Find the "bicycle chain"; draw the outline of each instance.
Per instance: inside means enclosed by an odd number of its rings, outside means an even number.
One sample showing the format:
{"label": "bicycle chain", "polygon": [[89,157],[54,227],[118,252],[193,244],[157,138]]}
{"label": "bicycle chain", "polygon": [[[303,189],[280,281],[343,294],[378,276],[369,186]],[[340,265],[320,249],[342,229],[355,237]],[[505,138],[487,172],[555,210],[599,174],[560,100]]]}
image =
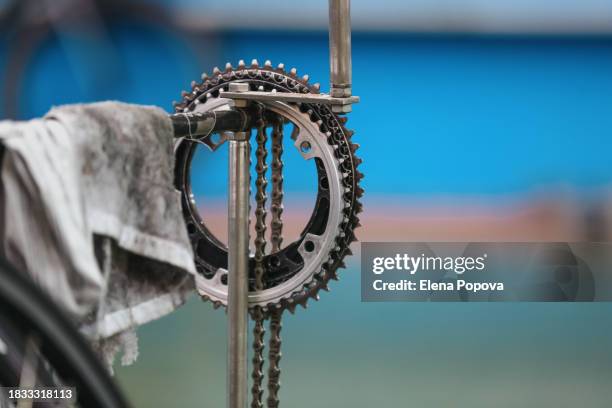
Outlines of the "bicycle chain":
{"label": "bicycle chain", "polygon": [[272,141],[272,197],[271,210],[272,214],[271,227],[271,242],[272,246],[271,251],[273,253],[280,250],[282,242],[282,233],[283,225],[281,217],[283,210],[283,177],[282,173],[283,169],[282,155],[283,151],[283,127],[282,119],[278,118],[273,124]]}
{"label": "bicycle chain", "polygon": [[280,388],[280,374],[281,372],[279,364],[282,355],[280,350],[281,348],[281,343],[280,332],[282,328],[281,319],[282,311],[280,310],[273,313],[270,318],[270,330],[269,351],[268,360],[269,358],[268,379],[268,393],[267,404],[268,408],[277,408],[279,404],[278,392]]}
{"label": "bicycle chain", "polygon": [[[271,227],[271,235],[272,253],[276,252],[280,250],[282,242],[282,233],[283,225],[281,215],[283,211],[283,177],[282,173],[283,167],[282,157],[283,149],[283,125],[282,118],[278,118],[273,122],[272,139],[272,197],[271,210],[272,214]],[[282,327],[281,322],[282,309],[272,314],[270,321],[269,359],[268,382],[268,395],[267,404],[269,408],[276,408],[279,404],[278,392],[280,388],[280,370],[279,363],[281,356],[280,350],[281,346],[280,331]]]}
{"label": "bicycle chain", "polygon": [[[256,230],[255,247],[255,266],[254,270],[255,278],[255,290],[264,290],[264,285],[263,280],[265,271],[263,262],[265,253],[266,241],[265,235],[266,231],[266,189],[267,185],[266,174],[268,167],[266,162],[267,154],[266,144],[267,140],[266,124],[263,118],[261,106],[259,106],[256,141],[257,145],[256,154],[256,193],[255,197],[256,203],[256,208],[255,213],[256,217],[255,232]],[[253,345],[254,356],[252,360],[253,368],[252,375],[253,383],[251,392],[252,394],[251,408],[261,408],[263,391],[262,387],[264,358],[263,357],[265,328],[264,325],[264,316],[260,307],[256,307],[253,313],[253,318],[255,323],[253,331],[254,336]]]}
{"label": "bicycle chain", "polygon": [[[267,242],[265,237],[266,227],[266,204],[267,196],[266,191],[267,185],[266,172],[268,168],[266,162],[267,156],[266,141],[267,143],[266,123],[261,119],[257,122],[256,178],[256,228],[255,251],[255,290],[263,290],[263,278],[265,271],[263,263]],[[283,209],[282,170],[283,166],[282,157],[283,124],[282,119],[277,117],[272,122],[272,196],[271,209],[272,213],[271,230],[272,253],[278,251],[282,242],[282,223],[281,214]],[[270,316],[269,360],[268,377],[268,390],[267,407],[275,408],[279,406],[278,392],[280,388],[280,370],[279,366],[281,342],[280,336],[282,311],[277,311]],[[264,357],[263,359],[265,329],[264,324],[265,316],[258,306],[252,315],[255,322],[253,333],[254,337],[253,346],[252,398],[251,408],[262,408],[263,391],[262,386]]]}
{"label": "bicycle chain", "polygon": [[[263,280],[265,272],[264,260],[266,244],[266,218],[267,214],[266,207],[267,195],[266,191],[268,184],[266,177],[268,166],[266,162],[267,156],[266,144],[268,140],[266,129],[267,124],[263,119],[263,111],[260,105],[258,114],[260,118],[257,123],[256,147],[256,208],[255,212],[256,220],[255,230],[256,234],[255,243],[255,290],[263,290],[264,286]],[[282,170],[282,148],[283,130],[282,118],[276,117],[272,122],[272,197],[271,208],[273,217],[271,222],[272,228],[271,234],[272,252],[278,251],[282,242],[282,223],[281,214],[283,209]],[[262,408],[263,388],[262,390],[264,356],[265,317],[260,307],[256,307],[253,313],[254,326],[253,333],[253,368],[252,375],[253,383],[251,391],[252,397],[251,408]],[[282,311],[277,311],[271,315],[270,322],[268,388],[267,407],[274,408],[279,407],[278,391],[280,387],[280,370],[279,366],[281,341],[280,336]]]}
{"label": "bicycle chain", "polygon": [[255,267],[254,271],[255,277],[255,289],[260,291],[264,289],[263,277],[265,271],[264,260],[266,244],[267,244],[265,234],[267,229],[266,224],[266,218],[267,214],[266,207],[266,202],[267,198],[266,191],[267,184],[266,174],[268,167],[266,162],[267,156],[266,144],[267,140],[266,125],[261,115],[257,125],[257,131],[256,140],[257,144],[256,155],[256,196],[255,194],[256,207],[255,214],[256,218],[255,229],[256,233],[255,244]]}

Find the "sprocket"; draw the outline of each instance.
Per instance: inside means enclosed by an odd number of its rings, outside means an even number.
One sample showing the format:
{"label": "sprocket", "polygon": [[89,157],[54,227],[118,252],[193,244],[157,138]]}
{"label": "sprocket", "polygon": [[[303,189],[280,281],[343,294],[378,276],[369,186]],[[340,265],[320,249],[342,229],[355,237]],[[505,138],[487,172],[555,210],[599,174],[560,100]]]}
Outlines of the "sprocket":
{"label": "sprocket", "polygon": [[[318,299],[320,289],[328,290],[328,280],[337,278],[337,268],[344,267],[343,258],[351,252],[349,246],[355,240],[354,229],[359,226],[358,214],[362,208],[359,199],[363,193],[359,183],[363,176],[357,168],[361,162],[355,155],[358,146],[351,141],[352,131],[345,128],[346,118],[335,114],[325,105],[264,102],[262,108],[299,128],[299,133],[294,134],[295,145],[305,159],[315,159],[319,184],[315,208],[311,217],[298,240],[264,257],[264,289],[257,292],[254,287],[255,269],[253,256],[249,263],[250,290],[249,295],[249,308],[260,306],[264,313],[289,309],[292,313],[298,303],[305,308],[308,298]],[[182,193],[183,210],[196,259],[196,267],[200,275],[197,281],[199,293],[213,302],[216,308],[227,303],[227,288],[223,277],[227,270],[227,248],[210,231],[199,217],[190,186],[190,165],[196,145],[193,141],[183,139],[176,143],[176,186]],[[201,82],[193,82],[191,92],[183,92],[183,100],[174,106],[177,112],[198,112],[229,108],[233,102],[221,96],[231,82],[247,82],[251,90],[272,92],[319,93],[319,84],[309,85],[307,76],[298,79],[296,69],[286,72],[282,63],[276,69],[267,61],[261,68],[255,59],[248,68],[241,60],[236,69],[228,63],[224,71],[215,68],[211,77],[203,73]],[[206,144],[214,151],[222,141],[217,144]],[[306,144],[309,148],[305,151],[300,147]]]}

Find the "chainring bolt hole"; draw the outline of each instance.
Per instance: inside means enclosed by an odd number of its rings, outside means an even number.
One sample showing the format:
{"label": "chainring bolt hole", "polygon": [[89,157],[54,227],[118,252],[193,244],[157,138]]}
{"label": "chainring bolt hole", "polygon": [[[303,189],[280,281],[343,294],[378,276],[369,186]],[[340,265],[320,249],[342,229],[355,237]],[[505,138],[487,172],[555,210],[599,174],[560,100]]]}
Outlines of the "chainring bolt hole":
{"label": "chainring bolt hole", "polygon": [[304,247],[305,250],[310,253],[311,252],[313,252],[315,248],[315,244],[311,241],[309,240],[305,242]]}
{"label": "chainring bolt hole", "polygon": [[305,141],[300,144],[300,149],[302,153],[308,153],[310,152],[312,148],[311,144],[307,141]]}

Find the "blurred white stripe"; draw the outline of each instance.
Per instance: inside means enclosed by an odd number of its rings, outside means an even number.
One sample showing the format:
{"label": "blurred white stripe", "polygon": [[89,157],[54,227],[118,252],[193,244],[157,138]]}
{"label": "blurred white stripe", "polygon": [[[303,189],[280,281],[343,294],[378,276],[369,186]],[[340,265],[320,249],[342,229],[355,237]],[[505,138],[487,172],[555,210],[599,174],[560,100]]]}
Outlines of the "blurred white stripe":
{"label": "blurred white stripe", "polygon": [[[612,0],[376,0],[352,0],[353,27],[357,30],[392,30],[426,32],[533,33],[612,33]],[[178,5],[177,16],[185,23],[191,25],[238,29],[268,28],[285,29],[327,29],[327,0],[292,1],[274,0],[181,0],[171,4]]]}

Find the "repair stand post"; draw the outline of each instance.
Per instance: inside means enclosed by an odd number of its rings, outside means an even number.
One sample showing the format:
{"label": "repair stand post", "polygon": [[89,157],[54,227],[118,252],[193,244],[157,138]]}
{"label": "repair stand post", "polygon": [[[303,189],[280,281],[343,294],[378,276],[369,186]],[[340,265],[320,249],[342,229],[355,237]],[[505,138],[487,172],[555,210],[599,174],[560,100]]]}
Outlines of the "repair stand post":
{"label": "repair stand post", "polygon": [[227,383],[229,408],[246,408],[248,391],[247,357],[248,315],[248,268],[249,246],[249,185],[250,181],[249,162],[249,132],[235,132],[229,141],[229,199],[228,258],[228,372]]}
{"label": "repair stand post", "polygon": [[329,0],[329,38],[330,60],[330,77],[331,81],[330,94],[333,97],[350,97],[352,93],[351,85],[352,79],[351,42],[350,0]]}

